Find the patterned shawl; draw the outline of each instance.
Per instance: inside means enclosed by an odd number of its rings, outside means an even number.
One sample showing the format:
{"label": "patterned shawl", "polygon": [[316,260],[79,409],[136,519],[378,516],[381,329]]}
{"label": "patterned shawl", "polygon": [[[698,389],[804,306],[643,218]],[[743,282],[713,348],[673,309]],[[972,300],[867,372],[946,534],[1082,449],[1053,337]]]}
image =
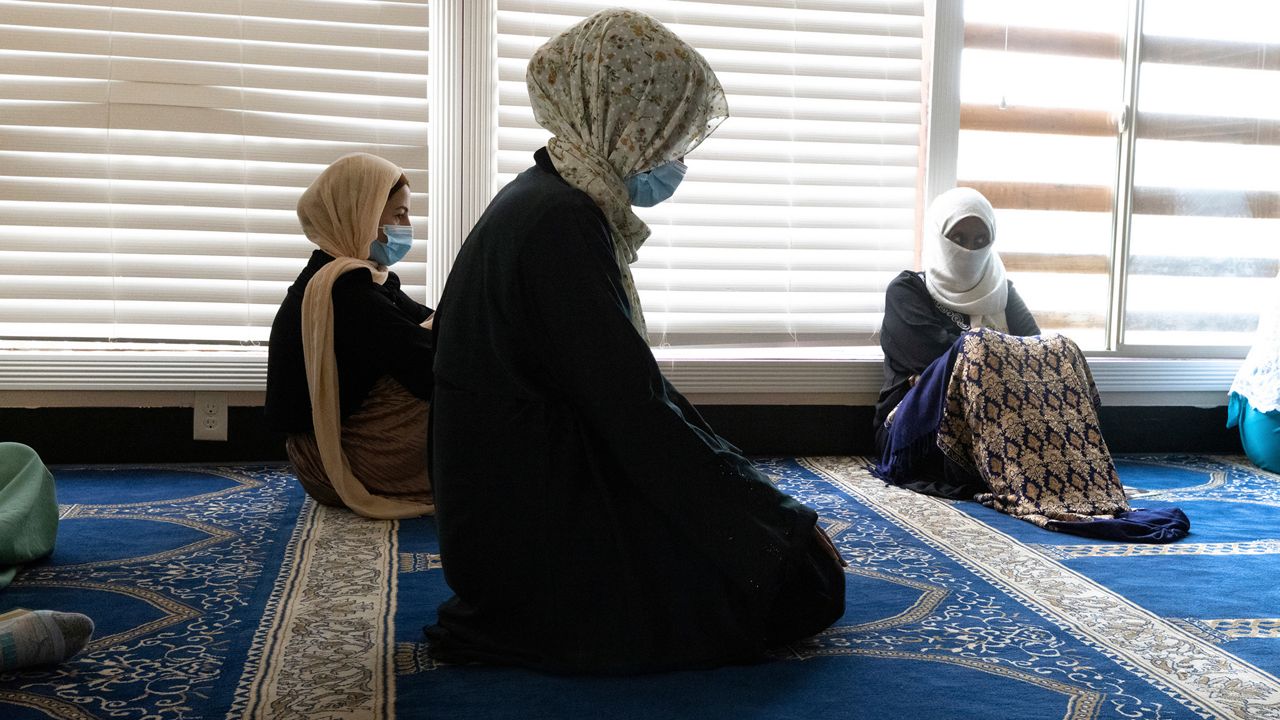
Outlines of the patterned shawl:
{"label": "patterned shawl", "polygon": [[345,505],[362,516],[383,519],[413,517],[432,511],[430,505],[373,495],[353,473],[341,443],[340,404],[334,338],[332,287],[339,276],[355,269],[368,269],[376,283],[386,282],[387,270],[367,259],[378,234],[379,221],[392,187],[402,175],[402,170],[385,159],[359,152],[338,159],[321,173],[300,198],[296,210],[306,237],[334,258],[310,279],[304,293],[302,319],[303,348],[316,441],[326,474]]}
{"label": "patterned shawl", "polygon": [[[987,199],[980,193],[970,188],[958,187],[941,194],[930,205],[926,214],[924,231],[924,265],[927,290],[936,302],[943,307],[968,315],[974,327],[990,327],[1005,333],[1008,329],[1005,313],[1008,289],[1004,266],[999,256],[993,249],[996,233],[994,210]],[[987,225],[993,241],[984,248],[972,250],[961,247],[946,236],[958,221],[967,217],[978,217]]]}
{"label": "patterned shawl", "polygon": [[527,69],[526,82],[536,121],[554,135],[546,145],[553,164],[566,182],[590,196],[603,212],[612,232],[616,258],[631,307],[632,322],[642,335],[646,334],[643,313],[630,267],[651,230],[632,210],[624,179],[683,156],[700,144],[729,113],[724,93],[712,69],[700,54],[649,15],[625,9],[609,9],[594,14],[548,41],[533,54]]}
{"label": "patterned shawl", "polygon": [[976,469],[991,491],[974,499],[998,510],[1047,528],[1051,521],[1086,521],[1094,517],[1111,517],[1130,509],[1096,417],[1100,401],[1089,367],[1078,347],[1066,336],[1016,337],[985,329],[963,335],[946,395],[946,403],[937,443],[954,461]]}

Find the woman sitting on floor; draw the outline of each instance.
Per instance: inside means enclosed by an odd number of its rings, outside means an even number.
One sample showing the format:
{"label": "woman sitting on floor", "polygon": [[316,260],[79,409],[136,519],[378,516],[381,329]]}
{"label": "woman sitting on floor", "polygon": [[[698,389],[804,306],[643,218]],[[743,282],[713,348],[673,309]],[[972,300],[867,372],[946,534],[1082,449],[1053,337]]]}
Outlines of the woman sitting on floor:
{"label": "woman sitting on floor", "polygon": [[[0,591],[12,582],[22,565],[42,559],[54,551],[59,515],[53,475],[33,449],[20,443],[0,442]],[[0,592],[0,673],[65,661],[81,651],[92,638],[94,622],[84,614],[43,609],[34,611],[20,608],[9,608]]]}
{"label": "woman sitting on floor", "polygon": [[1039,327],[1014,289],[994,248],[995,212],[984,196],[969,188],[956,188],[940,195],[930,206],[925,219],[924,272],[903,271],[888,287],[880,341],[884,354],[885,381],[876,409],[877,475],[889,482],[913,490],[958,499],[971,499],[1052,530],[1119,539],[1166,542],[1185,536],[1188,525],[1181,511],[1131,511],[1097,422],[1099,399],[1086,359],[1074,343],[1062,335],[1039,336]]}
{"label": "woman sitting on floor", "polygon": [[[1238,427],[1243,450],[1254,465],[1271,472],[1280,472],[1280,287],[1277,288],[1270,307],[1261,314],[1255,341],[1234,379],[1229,395],[1227,427]],[[1280,284],[1280,275],[1275,281]]]}
{"label": "woman sitting on floor", "polygon": [[404,518],[430,513],[433,508],[426,462],[427,418],[432,389],[433,344],[429,326],[431,310],[403,293],[398,276],[387,269],[407,253],[413,240],[409,219],[410,190],[403,172],[392,163],[367,153],[344,156],[325,169],[300,198],[296,211],[305,234],[318,248],[289,290],[273,322],[270,339],[265,410],[269,425],[288,434],[286,450],[301,485],[317,502],[344,507],[372,518]]}
{"label": "woman sitting on floor", "polygon": [[[982,326],[1019,337],[1040,335],[1039,327],[1006,274],[1000,256],[994,251],[995,211],[985,197],[974,189],[959,187],[939,195],[930,206],[925,218],[923,272],[903,271],[887,286],[880,342],[884,356],[884,381],[875,409],[874,429],[877,452],[883,455],[888,441],[888,418],[928,366],[948,352],[963,333]],[[984,489],[980,480],[932,450],[913,467],[913,473],[898,484],[913,490],[946,497],[968,499]]]}
{"label": "woman sitting on floor", "polygon": [[457,255],[436,314],[437,357],[431,445],[442,567],[455,596],[440,606],[437,623],[426,630],[432,656],[446,662],[490,662],[572,673],[631,673],[718,665],[760,658],[767,649],[819,632],[844,613],[844,576],[838,556],[811,509],[782,493],[733,446],[717,435],[662,374],[649,348],[639,299],[629,266],[650,231],[630,205],[658,203],[671,195],[684,172],[682,159],[728,114],[722,87],[702,56],[647,14],[617,9],[594,14],[543,45],[528,64],[527,79],[536,120],[554,135],[534,157],[535,163],[494,198]]}

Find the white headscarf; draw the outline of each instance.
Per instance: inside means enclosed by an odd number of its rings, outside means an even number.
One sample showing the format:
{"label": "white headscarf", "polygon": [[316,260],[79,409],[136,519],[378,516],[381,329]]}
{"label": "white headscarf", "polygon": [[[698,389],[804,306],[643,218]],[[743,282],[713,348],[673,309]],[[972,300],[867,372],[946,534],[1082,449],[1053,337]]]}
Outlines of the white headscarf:
{"label": "white headscarf", "polygon": [[377,240],[380,219],[390,191],[403,174],[400,168],[385,159],[362,152],[341,157],[322,172],[304,192],[296,208],[305,236],[334,259],[314,274],[305,287],[302,311],[302,338],[315,438],[325,472],[343,503],[362,516],[385,519],[413,517],[433,511],[432,505],[372,495],[354,475],[341,444],[341,417],[334,337],[332,287],[338,276],[355,269],[368,269],[378,285],[388,278],[387,270],[369,259],[371,243]]}
{"label": "white headscarf", "polygon": [[[943,307],[969,316],[972,327],[987,327],[1004,332],[1009,331],[1004,311],[1007,303],[1008,287],[1004,265],[994,249],[996,231],[994,211],[988,200],[979,192],[970,188],[957,187],[941,194],[929,206],[925,219],[923,237],[923,262],[927,289],[936,302]],[[968,217],[978,217],[988,226],[992,241],[984,248],[968,250],[945,237],[957,222]]]}
{"label": "white headscarf", "polygon": [[651,230],[632,210],[624,179],[683,156],[702,142],[729,113],[720,83],[704,58],[655,19],[643,13],[619,8],[599,11],[553,38],[536,51],[528,64],[526,82],[536,121],[553,134],[546,148],[557,171],[566,182],[589,195],[602,210],[612,231],[616,257],[631,307],[632,322],[643,336],[645,332],[643,313],[630,268]]}

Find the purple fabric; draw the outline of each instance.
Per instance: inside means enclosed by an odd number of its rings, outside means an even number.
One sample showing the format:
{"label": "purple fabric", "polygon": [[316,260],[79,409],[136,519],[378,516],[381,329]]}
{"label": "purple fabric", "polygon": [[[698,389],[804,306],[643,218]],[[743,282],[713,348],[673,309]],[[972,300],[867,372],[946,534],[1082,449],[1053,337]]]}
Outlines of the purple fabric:
{"label": "purple fabric", "polygon": [[1114,519],[1098,518],[1088,521],[1075,522],[1049,521],[1047,528],[1057,531],[1085,537],[1133,542],[1168,543],[1182,539],[1189,534],[1190,521],[1179,508],[1143,509],[1135,508],[1128,512],[1117,513]]}

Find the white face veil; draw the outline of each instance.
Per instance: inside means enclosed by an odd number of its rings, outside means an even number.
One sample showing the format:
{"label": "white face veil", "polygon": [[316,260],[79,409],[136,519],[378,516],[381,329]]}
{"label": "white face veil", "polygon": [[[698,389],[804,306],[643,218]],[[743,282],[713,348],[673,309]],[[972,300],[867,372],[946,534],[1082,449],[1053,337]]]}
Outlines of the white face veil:
{"label": "white face veil", "polygon": [[699,145],[729,113],[723,89],[704,57],[655,19],[643,13],[619,8],[597,12],[553,38],[536,51],[528,65],[526,79],[535,120],[554,135],[546,146],[555,168],[566,182],[587,194],[603,211],[613,236],[616,257],[631,307],[632,321],[642,335],[646,333],[641,305],[629,267],[651,230],[632,210],[624,179],[683,156]]}
{"label": "white face veil", "polygon": [[[930,205],[925,217],[923,259],[927,289],[936,302],[943,307],[969,316],[972,327],[987,327],[1004,332],[1008,330],[1005,312],[1008,295],[1008,287],[1004,265],[994,249],[996,233],[994,210],[985,197],[971,188],[957,187],[939,195]],[[987,225],[993,241],[984,248],[969,250],[948,239],[947,235],[958,221],[968,217],[977,217]]]}

